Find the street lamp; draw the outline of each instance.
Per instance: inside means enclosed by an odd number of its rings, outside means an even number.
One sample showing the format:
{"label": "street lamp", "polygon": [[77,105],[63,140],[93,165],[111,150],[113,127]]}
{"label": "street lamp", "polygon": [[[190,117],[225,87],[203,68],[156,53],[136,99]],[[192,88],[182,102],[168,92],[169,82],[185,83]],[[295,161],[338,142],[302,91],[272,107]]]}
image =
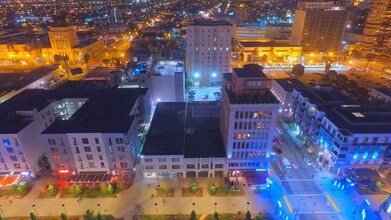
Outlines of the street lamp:
{"label": "street lamp", "polygon": [[4,213],[1,205],[0,206],[0,210],[2,214],[2,215],[5,219],[6,217]]}
{"label": "street lamp", "polygon": [[308,197],[301,198],[299,201],[299,203],[295,213],[295,218],[294,219],[296,220],[297,218],[298,213],[301,205],[301,203],[304,199],[308,199],[313,197],[311,196],[306,196]]}
{"label": "street lamp", "polygon": [[100,204],[97,204],[97,206],[99,209],[99,213],[101,213],[101,209]]}
{"label": "street lamp", "polygon": [[195,203],[192,203],[193,207],[193,212],[195,209]]}
{"label": "street lamp", "polygon": [[65,204],[62,204],[62,206],[66,215],[67,215],[67,212],[65,208]]}
{"label": "street lamp", "polygon": [[157,216],[158,214],[158,203],[155,203],[156,213]]}
{"label": "street lamp", "polygon": [[35,203],[34,205],[33,203],[32,207],[35,211],[38,218],[39,216],[39,215],[37,211]]}
{"label": "street lamp", "polygon": [[217,202],[214,203],[215,207],[215,213],[216,211]]}
{"label": "street lamp", "polygon": [[247,202],[247,211],[249,211],[249,206],[250,202]]}

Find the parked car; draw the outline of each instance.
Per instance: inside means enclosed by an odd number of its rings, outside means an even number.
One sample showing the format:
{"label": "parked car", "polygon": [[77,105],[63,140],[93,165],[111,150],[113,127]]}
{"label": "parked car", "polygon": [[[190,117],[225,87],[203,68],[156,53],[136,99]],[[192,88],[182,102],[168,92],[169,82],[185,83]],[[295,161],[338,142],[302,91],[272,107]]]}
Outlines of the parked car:
{"label": "parked car", "polygon": [[196,94],[196,90],[192,89],[193,90],[189,90],[189,94],[194,95]]}
{"label": "parked car", "polygon": [[208,99],[209,97],[209,95],[208,94],[204,94],[202,98],[204,99]]}
{"label": "parked car", "polygon": [[309,166],[311,166],[312,165],[310,160],[304,157],[302,158],[305,164]]}
{"label": "parked car", "polygon": [[221,96],[221,92],[216,91],[215,93],[214,91],[214,95],[217,96]]}

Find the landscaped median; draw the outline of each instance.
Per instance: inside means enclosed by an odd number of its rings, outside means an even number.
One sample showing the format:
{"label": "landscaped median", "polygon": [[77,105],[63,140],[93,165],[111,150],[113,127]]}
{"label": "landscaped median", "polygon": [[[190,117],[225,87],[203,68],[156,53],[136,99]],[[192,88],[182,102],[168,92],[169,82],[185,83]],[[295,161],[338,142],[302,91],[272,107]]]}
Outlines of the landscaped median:
{"label": "landscaped median", "polygon": [[215,186],[215,184],[212,184],[209,188],[209,192],[211,196],[224,197],[240,196],[244,196],[244,192],[243,189],[236,190],[232,190],[224,186]]}
{"label": "landscaped median", "polygon": [[0,198],[9,198],[11,199],[22,198],[28,193],[32,186],[31,180],[26,182],[22,182],[18,184],[10,185],[1,187],[0,190]]}

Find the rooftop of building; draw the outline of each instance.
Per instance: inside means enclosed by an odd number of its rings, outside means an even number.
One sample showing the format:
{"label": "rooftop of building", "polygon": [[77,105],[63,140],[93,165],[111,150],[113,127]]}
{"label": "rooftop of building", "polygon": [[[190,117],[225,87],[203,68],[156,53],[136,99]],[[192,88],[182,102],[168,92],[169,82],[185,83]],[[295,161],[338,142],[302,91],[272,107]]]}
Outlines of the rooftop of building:
{"label": "rooftop of building", "polygon": [[215,104],[203,103],[197,103],[187,104],[183,102],[167,102],[165,103],[159,103],[156,108],[155,114],[152,120],[150,128],[142,151],[142,155],[184,155],[185,158],[210,157],[226,157],[223,143],[219,128],[219,109]]}
{"label": "rooftop of building", "polygon": [[184,145],[185,123],[185,119],[186,103],[182,102],[160,102],[157,106],[148,132],[144,146],[142,151],[142,155],[184,155]]}
{"label": "rooftop of building", "polygon": [[391,106],[386,107],[372,106],[364,107],[356,105],[338,105],[330,106],[326,106],[320,107],[321,111],[325,112],[326,116],[331,122],[335,124],[344,135],[357,134],[361,134],[390,133],[391,129]]}
{"label": "rooftop of building", "polygon": [[86,103],[67,120],[57,120],[42,132],[47,134],[60,133],[127,133],[135,117],[128,115],[135,104],[139,95],[145,95],[147,89],[96,89],[61,87],[53,90],[29,89],[24,91],[10,99],[0,105],[0,133],[16,133],[32,122],[32,119],[21,118],[15,113],[18,111],[30,111],[36,109],[40,111],[52,103],[63,99],[82,98],[87,99]]}
{"label": "rooftop of building", "polygon": [[94,43],[98,41],[97,39],[86,39],[88,40],[80,41],[79,44],[76,45],[72,48],[82,48]]}
{"label": "rooftop of building", "polygon": [[287,78],[285,79],[274,79],[275,82],[282,87],[285,91],[289,92],[293,92],[295,90],[300,90],[308,88],[299,80],[295,78]]}
{"label": "rooftop of building", "polygon": [[247,64],[243,65],[243,68],[233,68],[233,72],[235,73],[238,78],[245,78],[250,77],[252,78],[257,77],[262,78],[267,77],[263,72],[263,67],[257,64]]}
{"label": "rooftop of building", "polygon": [[288,41],[284,40],[279,40],[281,41],[265,41],[267,42],[259,41],[245,41],[239,43],[244,47],[299,47],[301,46],[290,45],[292,44]]}
{"label": "rooftop of building", "polygon": [[203,19],[195,19],[193,20],[188,22],[187,25],[188,26],[232,26],[232,24],[225,20],[221,20]]}
{"label": "rooftop of building", "polygon": [[290,27],[294,24],[288,23],[268,23],[266,24],[258,22],[256,23],[244,23],[238,24],[235,26],[240,27],[245,27],[249,26],[260,27]]}
{"label": "rooftop of building", "polygon": [[19,33],[14,35],[8,36],[2,36],[0,39],[0,44],[31,44],[37,36],[38,35],[33,34]]}
{"label": "rooftop of building", "polygon": [[[188,107],[188,114],[186,120],[186,125],[185,148],[184,157],[187,158],[210,158],[208,157],[222,158],[226,157],[226,155],[222,137],[220,133],[220,121],[219,116],[213,108],[202,108],[202,104],[197,106],[193,104],[192,108]],[[197,107],[203,113],[204,114],[200,115],[196,111]],[[216,105],[213,106],[216,108]]]}
{"label": "rooftop of building", "polygon": [[303,89],[299,91],[302,95],[308,99],[310,103],[314,104],[318,106],[322,105],[323,104],[338,104],[351,105],[355,105],[356,103],[351,99],[347,96],[340,92],[332,88],[328,87],[326,88],[320,87],[318,88],[311,88]]}
{"label": "rooftop of building", "polygon": [[372,89],[375,90],[381,93],[382,93],[387,96],[391,97],[391,88],[383,87],[377,87]]}
{"label": "rooftop of building", "polygon": [[0,96],[2,96],[10,92],[19,90],[20,89],[27,86],[32,83],[42,78],[47,75],[58,67],[54,66],[52,67],[41,67],[31,71],[27,73],[8,73],[0,74]]}
{"label": "rooftop of building", "polygon": [[255,91],[250,95],[251,94],[235,95],[230,89],[226,88],[224,88],[228,96],[231,105],[232,104],[278,104],[279,102],[277,98],[274,95],[269,89],[260,89],[256,91]]}

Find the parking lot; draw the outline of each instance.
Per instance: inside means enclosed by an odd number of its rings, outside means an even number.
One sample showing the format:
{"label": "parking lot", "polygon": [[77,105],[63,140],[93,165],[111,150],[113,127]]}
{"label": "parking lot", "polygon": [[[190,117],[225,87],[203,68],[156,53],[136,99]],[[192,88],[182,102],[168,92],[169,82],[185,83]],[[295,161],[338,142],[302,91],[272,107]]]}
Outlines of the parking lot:
{"label": "parking lot", "polygon": [[186,91],[185,100],[188,101],[219,101],[221,98],[221,87],[192,87],[187,90]]}

